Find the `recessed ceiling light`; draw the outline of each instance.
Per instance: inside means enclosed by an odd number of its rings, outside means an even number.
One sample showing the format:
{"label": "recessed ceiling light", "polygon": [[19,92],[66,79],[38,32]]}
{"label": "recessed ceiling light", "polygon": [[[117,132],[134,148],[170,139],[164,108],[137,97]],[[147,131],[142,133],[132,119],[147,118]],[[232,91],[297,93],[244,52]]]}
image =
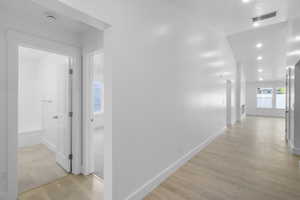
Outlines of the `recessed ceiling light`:
{"label": "recessed ceiling light", "polygon": [[249,3],[251,1],[249,0],[242,0],[243,3]]}
{"label": "recessed ceiling light", "polygon": [[259,78],[259,81],[263,81],[264,79],[263,78]]}
{"label": "recessed ceiling light", "polygon": [[261,61],[259,60],[263,60],[263,57],[262,56],[258,56],[257,59],[257,60]]}
{"label": "recessed ceiling light", "polygon": [[263,44],[262,43],[258,43],[257,45],[256,43],[256,48],[262,48]]}
{"label": "recessed ceiling light", "polygon": [[210,58],[215,57],[221,54],[219,53],[221,52],[215,51],[208,51],[210,52],[206,52],[202,54],[201,53],[201,57],[206,58]]}
{"label": "recessed ceiling light", "polygon": [[214,61],[216,62],[212,62],[208,64],[214,67],[220,67],[225,65],[225,62],[223,61]]}
{"label": "recessed ceiling light", "polygon": [[260,73],[264,72],[263,71],[263,69],[258,69],[257,71]]}
{"label": "recessed ceiling light", "polygon": [[300,50],[296,50],[294,51],[289,52],[288,51],[287,56],[296,56],[300,55]]}
{"label": "recessed ceiling light", "polygon": [[260,25],[260,23],[258,22],[254,22],[253,25],[255,27],[259,27]]}
{"label": "recessed ceiling light", "polygon": [[300,35],[299,35],[295,37],[295,41],[300,41]]}

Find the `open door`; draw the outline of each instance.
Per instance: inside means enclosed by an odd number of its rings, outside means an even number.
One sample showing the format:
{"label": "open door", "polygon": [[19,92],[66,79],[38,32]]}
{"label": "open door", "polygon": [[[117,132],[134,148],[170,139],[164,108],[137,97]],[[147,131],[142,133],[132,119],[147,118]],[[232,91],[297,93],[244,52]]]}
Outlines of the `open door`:
{"label": "open door", "polygon": [[[62,168],[68,172],[72,172],[71,159],[71,140],[72,142],[71,133],[71,112],[72,108],[71,99],[71,78],[69,72],[70,64],[70,60],[68,56],[55,55],[56,57],[57,63],[47,67],[47,70],[42,78],[44,83],[44,91],[43,106],[45,134],[45,142],[50,149],[55,153],[56,161]],[[54,57],[50,57],[49,60],[54,59]],[[46,74],[53,74],[52,76]],[[53,141],[51,143],[46,141]]]}
{"label": "open door", "polygon": [[86,175],[90,174],[94,174],[103,179],[104,157],[104,143],[103,145],[104,137],[104,87],[103,56],[103,52],[99,51],[93,51],[85,54],[84,59],[84,86],[84,97],[83,101],[84,107],[83,117],[84,121],[83,151],[83,173]]}
{"label": "open door", "polygon": [[72,79],[71,60],[70,58],[66,58],[65,62],[58,66],[57,75],[57,102],[58,100],[57,109],[57,115],[53,117],[56,121],[57,129],[57,139],[56,156],[56,160],[58,164],[68,172],[72,172],[72,131],[71,129],[72,125],[72,105],[71,101],[72,91],[71,84],[72,86]]}

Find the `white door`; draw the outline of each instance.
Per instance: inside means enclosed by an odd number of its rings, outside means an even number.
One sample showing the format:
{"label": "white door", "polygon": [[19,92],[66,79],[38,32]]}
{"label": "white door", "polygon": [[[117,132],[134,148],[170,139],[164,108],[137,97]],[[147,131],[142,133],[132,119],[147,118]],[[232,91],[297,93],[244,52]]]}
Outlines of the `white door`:
{"label": "white door", "polygon": [[44,104],[44,126],[45,132],[43,138],[44,142],[48,147],[51,151],[55,152],[56,162],[64,169],[68,172],[71,172],[71,163],[70,159],[71,151],[71,116],[70,118],[71,105],[70,101],[71,91],[70,84],[71,86],[69,71],[70,63],[70,59],[66,56],[51,54],[45,62],[42,77],[44,85],[43,88],[44,96],[43,100]]}
{"label": "white door", "polygon": [[94,173],[103,178],[104,156],[104,147],[103,142],[104,134],[104,112],[103,108],[104,102],[104,89],[103,80],[104,82],[103,73],[103,53],[97,51],[95,52],[87,53],[84,58],[84,110],[83,114],[84,124],[84,131],[85,133],[83,139],[83,169],[85,175],[89,174]]}
{"label": "white door", "polygon": [[94,66],[94,62],[93,58],[94,54],[93,53],[88,56],[88,68],[89,66],[88,75],[88,89],[89,109],[88,113],[89,117],[89,127],[88,125],[90,139],[91,143],[90,144],[90,168],[90,173],[93,173],[95,169],[94,168],[95,163],[94,156],[93,151],[94,153],[94,140],[93,136],[95,127],[95,123],[94,106],[94,93],[93,89],[94,77],[95,70]]}
{"label": "white door", "polygon": [[57,107],[57,115],[53,118],[56,118],[57,122],[57,140],[56,155],[56,159],[57,163],[67,171],[71,172],[72,170],[71,162],[72,158],[71,140],[72,142],[71,133],[71,120],[72,114],[71,110],[72,110],[71,98],[68,98],[72,95],[71,93],[72,91],[70,87],[71,85],[71,75],[69,72],[71,64],[70,65],[71,60],[68,58],[66,58],[64,63],[58,66],[57,75],[57,100],[58,102]]}

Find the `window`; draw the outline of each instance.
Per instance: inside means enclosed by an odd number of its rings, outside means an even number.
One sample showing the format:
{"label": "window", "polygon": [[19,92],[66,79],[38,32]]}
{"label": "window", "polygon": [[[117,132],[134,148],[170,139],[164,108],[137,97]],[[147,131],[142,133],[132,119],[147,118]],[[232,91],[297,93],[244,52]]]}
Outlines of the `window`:
{"label": "window", "polygon": [[284,88],[277,88],[276,91],[276,109],[285,109],[286,101],[286,89]]}
{"label": "window", "polygon": [[271,88],[257,88],[257,108],[272,108],[273,106],[273,89]]}
{"label": "window", "polygon": [[94,112],[96,113],[103,112],[103,83],[99,81],[94,81],[93,84],[93,100],[94,106],[93,104]]}

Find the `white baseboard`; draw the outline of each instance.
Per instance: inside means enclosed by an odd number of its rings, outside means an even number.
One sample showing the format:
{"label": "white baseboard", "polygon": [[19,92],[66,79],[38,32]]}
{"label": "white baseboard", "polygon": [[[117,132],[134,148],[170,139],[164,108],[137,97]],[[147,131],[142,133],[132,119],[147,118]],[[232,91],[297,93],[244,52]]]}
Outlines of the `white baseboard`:
{"label": "white baseboard", "polygon": [[142,199],[148,194],[152,191],[171,175],[181,167],[185,164],[197,154],[206,147],[219,136],[225,133],[224,132],[225,128],[219,132],[211,136],[202,143],[183,156],[168,167],[158,174],[153,178],[148,181],[134,192],[127,197],[126,200],[140,200]]}
{"label": "white baseboard", "polygon": [[264,117],[269,118],[267,117],[272,118],[285,118],[285,116],[283,115],[273,115],[269,114],[271,115],[263,114],[248,114],[245,116],[254,117]]}
{"label": "white baseboard", "polygon": [[41,129],[37,130],[23,132],[20,132],[18,136],[18,147],[26,147],[34,145],[41,144],[42,140],[42,136],[43,130]]}
{"label": "white baseboard", "polygon": [[54,152],[56,152],[56,145],[55,145],[47,140],[43,139],[42,142],[43,144],[47,146],[48,149]]}
{"label": "white baseboard", "polygon": [[296,155],[300,155],[300,148],[297,148],[290,144],[289,147],[290,154],[291,153]]}

